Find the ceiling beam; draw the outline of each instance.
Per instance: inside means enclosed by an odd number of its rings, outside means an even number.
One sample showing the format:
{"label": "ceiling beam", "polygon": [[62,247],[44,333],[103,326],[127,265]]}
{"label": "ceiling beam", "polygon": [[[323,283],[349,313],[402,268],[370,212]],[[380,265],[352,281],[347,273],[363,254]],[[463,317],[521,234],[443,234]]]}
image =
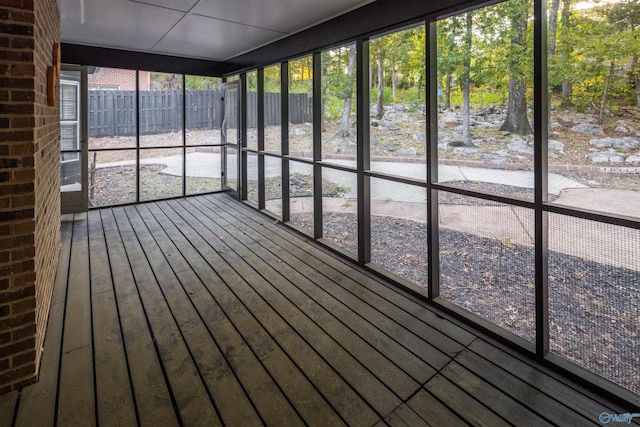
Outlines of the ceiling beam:
{"label": "ceiling beam", "polygon": [[61,54],[62,63],[80,65],[85,65],[162,72],[204,76],[221,77],[224,72],[224,66],[222,62],[147,53],[115,49],[67,43],[62,43]]}

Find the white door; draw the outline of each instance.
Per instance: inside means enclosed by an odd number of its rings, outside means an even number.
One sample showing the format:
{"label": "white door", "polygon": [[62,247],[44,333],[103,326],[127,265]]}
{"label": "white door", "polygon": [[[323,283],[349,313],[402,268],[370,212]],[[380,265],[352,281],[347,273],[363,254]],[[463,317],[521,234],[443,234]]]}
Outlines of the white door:
{"label": "white door", "polygon": [[83,212],[88,209],[87,178],[87,129],[86,106],[86,69],[82,67],[63,66],[61,72],[59,94],[60,116],[60,157],[61,187],[61,213]]}

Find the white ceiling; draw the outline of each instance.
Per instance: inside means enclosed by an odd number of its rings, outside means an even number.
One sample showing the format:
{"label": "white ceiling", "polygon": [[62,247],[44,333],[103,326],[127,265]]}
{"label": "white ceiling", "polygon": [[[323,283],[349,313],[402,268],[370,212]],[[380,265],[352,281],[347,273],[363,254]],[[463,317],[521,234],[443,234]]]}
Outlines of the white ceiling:
{"label": "white ceiling", "polygon": [[369,3],[374,0],[58,0],[61,18],[61,36],[63,42],[73,43],[187,57],[224,61]]}

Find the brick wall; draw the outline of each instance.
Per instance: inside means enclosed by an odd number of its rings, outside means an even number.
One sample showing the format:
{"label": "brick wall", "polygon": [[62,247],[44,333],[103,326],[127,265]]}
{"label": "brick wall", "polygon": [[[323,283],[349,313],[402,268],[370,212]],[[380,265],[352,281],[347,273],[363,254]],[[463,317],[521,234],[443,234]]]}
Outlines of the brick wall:
{"label": "brick wall", "polygon": [[59,149],[60,122],[58,106],[47,107],[47,67],[51,65],[52,57],[52,46],[60,40],[60,28],[59,11],[56,0],[35,0],[36,35],[35,44],[36,97],[35,102],[35,156],[34,160],[35,172],[35,237],[36,309],[36,366],[38,366],[42,352],[52,292],[56,274],[58,257],[60,249],[60,159]]}
{"label": "brick wall", "polygon": [[46,107],[46,69],[52,62],[52,43],[59,41],[59,15],[56,0],[0,0],[0,393],[16,389],[35,381],[43,343],[60,245],[59,226],[59,115],[57,107]]}

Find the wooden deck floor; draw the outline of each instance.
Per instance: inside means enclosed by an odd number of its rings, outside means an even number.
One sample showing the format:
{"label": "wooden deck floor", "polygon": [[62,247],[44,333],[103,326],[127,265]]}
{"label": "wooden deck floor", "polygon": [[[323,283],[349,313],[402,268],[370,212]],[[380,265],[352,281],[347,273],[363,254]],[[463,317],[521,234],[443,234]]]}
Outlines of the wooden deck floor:
{"label": "wooden deck floor", "polygon": [[355,426],[488,425],[598,425],[599,413],[626,411],[443,317],[424,303],[288,232],[283,226],[224,195],[210,195],[89,212],[62,219],[63,244],[39,383],[0,398],[0,426],[88,426],[92,425],[151,426],[351,425]]}

